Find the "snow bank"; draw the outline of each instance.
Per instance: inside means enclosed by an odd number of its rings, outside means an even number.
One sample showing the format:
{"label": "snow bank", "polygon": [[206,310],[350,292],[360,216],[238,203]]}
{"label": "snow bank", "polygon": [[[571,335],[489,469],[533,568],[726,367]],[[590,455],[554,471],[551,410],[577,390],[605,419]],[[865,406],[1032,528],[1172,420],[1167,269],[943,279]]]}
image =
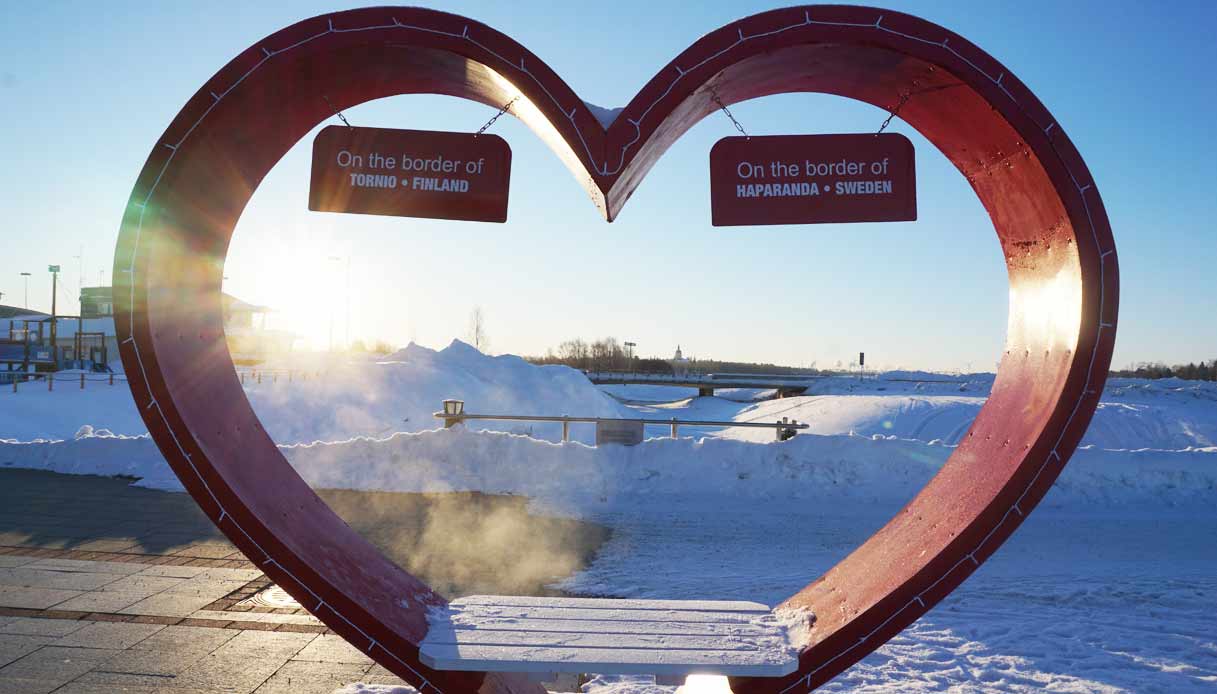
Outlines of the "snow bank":
{"label": "snow bank", "polygon": [[[442,426],[432,415],[446,398],[464,399],[469,412],[614,417],[629,416],[630,410],[597,389],[579,371],[562,366],[534,366],[515,356],[486,356],[464,342],[456,341],[439,352],[413,344],[382,360],[336,358],[320,378],[246,381],[245,392],[267,431],[279,443],[345,440],[353,436],[381,436],[400,431],[421,431]],[[124,435],[139,435],[147,432],[125,384],[120,381],[114,386],[90,382],[85,390],[59,383],[53,393],[38,384],[23,385],[20,393],[0,392],[0,440],[69,439],[80,426],[86,424]],[[470,426],[523,433],[556,440],[561,438],[561,424],[485,421]],[[579,434],[592,437],[590,429]]]}
{"label": "snow bank", "polygon": [[[581,372],[564,366],[535,366],[514,355],[491,357],[462,342],[456,341],[440,352],[413,344],[378,362],[349,364],[321,379],[247,386],[247,393],[260,419],[277,443],[345,440],[353,436],[383,436],[392,432],[417,432],[441,426],[433,416],[445,398],[464,399],[466,411],[475,413],[615,417],[629,416],[627,409],[594,387]],[[561,440],[561,424],[484,421],[468,423],[474,429],[487,428]]]}
{"label": "snow bank", "polygon": [[[912,497],[948,458],[952,447],[889,437],[799,435],[789,442],[760,444],[717,437],[651,439],[636,447],[609,446],[593,447],[576,442],[552,443],[520,435],[458,429],[396,434],[384,439],[358,438],[340,442],[286,445],[279,447],[303,478],[315,487],[412,492],[477,491],[525,495],[551,507],[581,513],[601,507],[630,507],[664,498],[735,498],[762,501],[812,501],[822,506],[902,502]],[[1045,503],[1051,505],[1186,507],[1211,503],[1217,496],[1217,448],[1114,451],[1085,446],[1078,450]],[[0,440],[0,466],[39,469],[78,474],[121,475],[141,478],[139,485],[170,490],[183,489],[148,436],[132,437],[85,429],[71,440],[20,443]]]}

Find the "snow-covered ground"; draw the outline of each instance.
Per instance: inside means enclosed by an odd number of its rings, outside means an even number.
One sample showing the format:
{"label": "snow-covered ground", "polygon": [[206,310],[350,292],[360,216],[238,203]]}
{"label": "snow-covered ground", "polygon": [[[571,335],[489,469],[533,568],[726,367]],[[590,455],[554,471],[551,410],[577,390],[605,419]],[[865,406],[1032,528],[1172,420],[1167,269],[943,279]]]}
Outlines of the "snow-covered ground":
{"label": "snow-covered ground", "polygon": [[[478,490],[528,495],[541,510],[578,515],[612,525],[614,536],[591,565],[562,584],[568,591],[632,597],[725,598],[778,602],[838,560],[888,519],[935,473],[985,401],[992,375],[883,374],[873,379],[828,378],[816,382],[808,396],[756,402],[757,392],[730,392],[714,398],[653,386],[594,387],[570,368],[531,366],[514,357],[486,357],[458,342],[439,352],[413,346],[386,360],[348,362],[320,379],[246,385],[250,400],[298,472],[314,486],[411,491]],[[905,632],[824,688],[827,692],[1217,692],[1217,408],[1217,384],[1174,381],[1110,381],[1087,437],[1054,488],[1011,541],[956,593]],[[124,387],[59,388],[0,395],[0,465],[140,477],[144,486],[181,489],[147,437]],[[431,415],[444,397],[463,397],[469,411],[760,421],[789,417],[810,423],[810,432],[778,444],[769,430],[681,428],[681,439],[665,438],[666,426],[648,429],[649,440],[638,447],[591,447],[591,426],[573,426],[574,441],[562,445],[557,424],[520,428],[508,422],[485,422],[473,429],[439,430]],[[672,691],[642,681],[601,678],[586,687],[597,694]]]}

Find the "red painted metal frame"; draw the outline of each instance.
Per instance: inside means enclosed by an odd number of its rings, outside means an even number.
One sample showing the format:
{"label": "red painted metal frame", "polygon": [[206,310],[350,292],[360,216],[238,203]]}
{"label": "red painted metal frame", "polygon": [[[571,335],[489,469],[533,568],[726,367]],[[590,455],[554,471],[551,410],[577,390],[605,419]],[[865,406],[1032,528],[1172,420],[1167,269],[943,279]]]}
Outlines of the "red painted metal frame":
{"label": "red painted metal frame", "polygon": [[698,120],[717,109],[710,89],[727,104],[776,93],[802,91],[833,93],[890,109],[910,93],[899,115],[937,146],[968,179],[991,216],[1009,268],[1010,312],[1007,343],[991,396],[962,443],[928,486],[877,533],[843,561],[786,602],[813,609],[818,620],[797,673],[782,679],[734,679],[736,693],[806,691],[830,679],[915,620],[961,582],[1005,540],[1047,491],[1087,428],[1109,367],[1117,319],[1118,269],[1109,223],[1091,175],[1059,125],[1024,85],[986,53],[946,29],[907,15],[863,7],[813,6],[772,11],[743,19],[706,35],[656,74],[606,131],[561,78],[524,47],[489,27],[459,16],[415,8],[378,8],[343,12],[302,21],[260,41],[225,66],[189,101],[156,144],[135,186],[123,219],[114,270],[120,352],[137,402],[160,450],[208,515],[253,561],[338,633],[423,691],[540,692],[538,685],[507,676],[437,672],[419,664],[416,645],[426,631],[425,608],[443,599],[369,546],[320,501],[286,462],[258,421],[236,378],[223,337],[220,296],[223,263],[235,223],[261,179],[293,144],[333,113],[323,94],[339,109],[389,95],[426,92],[453,95],[497,107],[520,94],[513,112],[550,143],[610,221],[664,150]]}

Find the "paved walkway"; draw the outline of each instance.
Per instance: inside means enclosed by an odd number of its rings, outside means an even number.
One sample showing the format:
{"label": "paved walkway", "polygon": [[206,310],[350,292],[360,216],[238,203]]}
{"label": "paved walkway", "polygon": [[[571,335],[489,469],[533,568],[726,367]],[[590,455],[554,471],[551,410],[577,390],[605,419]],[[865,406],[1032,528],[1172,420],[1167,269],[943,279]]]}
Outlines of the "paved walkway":
{"label": "paved walkway", "polygon": [[128,481],[19,470],[0,470],[0,694],[71,694],[127,692],[135,694],[273,693],[326,694],[351,681],[391,684],[401,682],[297,607],[257,599],[271,583],[221,536],[187,496],[129,487]]}

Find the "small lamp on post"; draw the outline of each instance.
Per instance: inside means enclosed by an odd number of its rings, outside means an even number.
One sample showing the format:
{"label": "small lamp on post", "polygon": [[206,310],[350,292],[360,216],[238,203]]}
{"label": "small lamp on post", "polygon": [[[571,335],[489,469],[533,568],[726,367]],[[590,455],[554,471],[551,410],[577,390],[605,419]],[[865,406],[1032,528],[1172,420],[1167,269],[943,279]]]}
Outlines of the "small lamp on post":
{"label": "small lamp on post", "polygon": [[446,399],[442,401],[443,406],[444,424],[444,428],[450,428],[461,422],[463,413],[464,401],[457,399]]}

